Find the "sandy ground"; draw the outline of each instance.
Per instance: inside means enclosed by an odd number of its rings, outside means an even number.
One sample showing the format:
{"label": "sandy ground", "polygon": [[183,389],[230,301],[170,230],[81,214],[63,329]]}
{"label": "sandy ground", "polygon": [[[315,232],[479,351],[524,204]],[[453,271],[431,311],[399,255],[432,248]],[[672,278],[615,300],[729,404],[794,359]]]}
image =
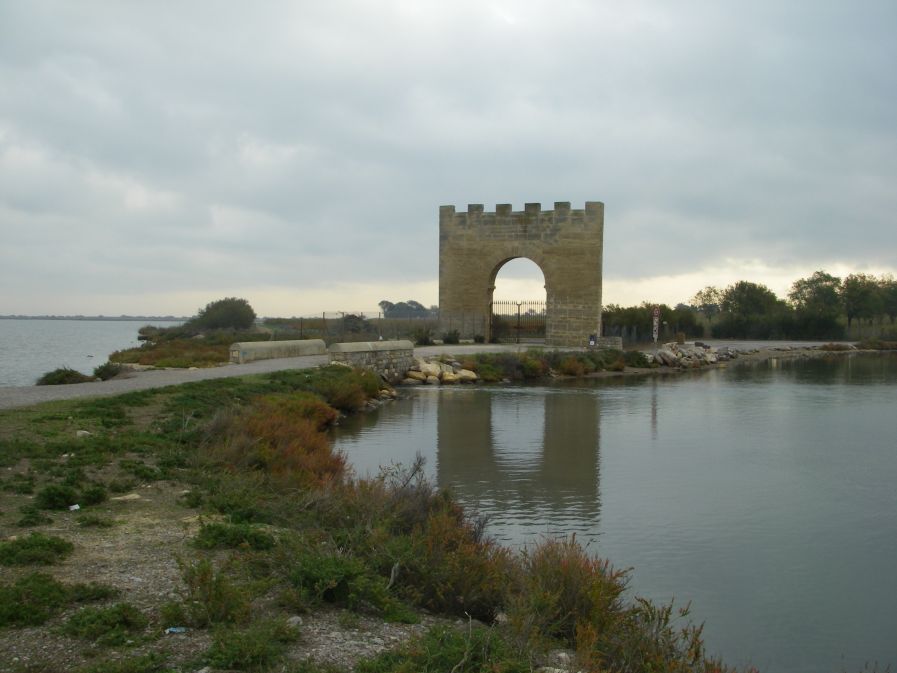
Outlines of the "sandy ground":
{"label": "sandy ground", "polygon": [[[176,385],[194,381],[242,376],[291,369],[306,369],[326,364],[329,360],[327,355],[318,355],[257,361],[240,365],[228,364],[212,368],[150,370],[130,373],[127,377],[103,382],[50,386],[0,387],[0,409],[23,407],[44,402],[79,398],[112,396],[127,392]],[[729,346],[745,352],[759,350],[749,355],[753,359],[763,359],[783,352],[813,348],[827,342],[761,341],[734,341],[706,340],[703,342],[716,347]],[[442,354],[452,354],[459,355],[486,352],[518,352],[527,350],[533,344],[473,344],[465,345],[417,347],[414,355],[425,357]],[[650,353],[654,348],[647,345],[643,350]]]}

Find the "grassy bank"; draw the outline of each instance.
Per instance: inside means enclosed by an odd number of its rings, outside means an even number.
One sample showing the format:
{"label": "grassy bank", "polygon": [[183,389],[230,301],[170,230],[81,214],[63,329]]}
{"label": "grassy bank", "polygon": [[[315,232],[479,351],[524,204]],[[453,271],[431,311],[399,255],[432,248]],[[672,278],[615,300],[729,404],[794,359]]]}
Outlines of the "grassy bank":
{"label": "grassy bank", "polygon": [[[568,540],[550,540],[516,555],[486,538],[482,523],[424,478],[420,464],[389,469],[374,479],[357,479],[330,442],[329,428],[343,414],[358,413],[381,394],[375,376],[341,367],[328,368],[208,381],[102,399],[57,403],[0,413],[0,650],[9,653],[0,669],[24,672],[74,670],[85,673],[216,670],[331,672],[354,669],[374,673],[397,671],[529,671],[545,663],[552,651],[567,650],[571,667],[588,671],[723,671],[726,667],[705,657],[699,629],[672,607],[624,599],[627,576]],[[376,651],[333,645],[339,634],[360,633],[360,642],[381,625],[402,637],[383,639]],[[489,365],[505,379],[508,369],[487,358],[472,361],[482,374]],[[525,358],[512,366],[524,374],[537,366]],[[330,626],[322,633],[315,625],[323,620]]]}

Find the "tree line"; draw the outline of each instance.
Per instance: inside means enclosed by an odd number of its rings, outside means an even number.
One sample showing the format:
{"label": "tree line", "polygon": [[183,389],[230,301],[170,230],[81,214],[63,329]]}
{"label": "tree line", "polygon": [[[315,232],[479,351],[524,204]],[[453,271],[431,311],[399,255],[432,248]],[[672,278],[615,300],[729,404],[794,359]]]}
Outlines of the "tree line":
{"label": "tree line", "polygon": [[[709,286],[696,293],[689,304],[679,304],[675,307],[659,304],[665,332],[682,333],[690,337],[704,336],[706,326],[712,336],[718,338],[765,339],[843,339],[852,326],[862,327],[876,323],[893,325],[897,312],[897,281],[889,275],[878,277],[861,273],[851,274],[842,279],[821,270],[793,283],[786,299],[780,298],[765,285],[748,281],[739,281],[723,289]],[[646,340],[651,336],[653,303],[645,302],[641,305],[626,308],[615,305],[606,306],[601,315],[605,335],[625,335],[632,339]]]}

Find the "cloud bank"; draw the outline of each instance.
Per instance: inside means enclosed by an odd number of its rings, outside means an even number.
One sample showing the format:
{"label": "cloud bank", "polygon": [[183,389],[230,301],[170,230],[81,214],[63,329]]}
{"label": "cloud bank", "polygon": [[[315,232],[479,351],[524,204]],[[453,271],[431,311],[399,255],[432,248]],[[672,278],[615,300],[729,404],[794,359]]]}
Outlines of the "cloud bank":
{"label": "cloud bank", "polygon": [[605,302],[684,301],[704,285],[746,278],[777,289],[818,268],[882,273],[897,271],[897,146],[896,5],[890,1],[822,2],[391,2],[171,3],[37,2],[0,5],[0,313],[191,313],[213,298],[245,296],[262,315],[305,315],[327,310],[375,310],[379,299],[437,301],[439,204],[541,203],[605,201]]}

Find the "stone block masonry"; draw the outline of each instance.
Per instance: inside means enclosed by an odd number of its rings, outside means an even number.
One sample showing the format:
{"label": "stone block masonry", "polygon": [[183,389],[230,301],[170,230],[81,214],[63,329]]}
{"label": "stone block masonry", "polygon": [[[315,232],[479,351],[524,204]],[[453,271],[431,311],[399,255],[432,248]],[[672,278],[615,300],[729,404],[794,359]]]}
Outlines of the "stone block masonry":
{"label": "stone block masonry", "polygon": [[[554,346],[587,346],[590,336],[600,334],[604,203],[589,200],[583,209],[571,209],[569,202],[555,202],[553,210],[542,210],[540,203],[527,203],[522,211],[513,211],[511,204],[498,204],[494,212],[485,212],[482,204],[470,204],[465,212],[456,212],[455,206],[442,206],[439,211],[440,227],[439,292],[440,330],[444,333],[465,322],[485,325],[485,339],[490,339],[491,306],[496,277],[502,266],[512,259],[523,257],[532,260],[544,273],[546,294],[546,344]],[[477,335],[472,333],[461,333],[465,339]],[[468,316],[481,316],[481,320],[471,321]]]}
{"label": "stone block masonry", "polygon": [[392,341],[358,342],[332,344],[328,350],[331,360],[354,367],[372,370],[391,383],[396,383],[402,380],[406,371],[412,366],[414,345],[411,341],[403,340]]}
{"label": "stone block masonry", "polygon": [[295,357],[311,355],[322,355],[326,353],[326,346],[324,341],[320,339],[310,339],[306,340],[265,341],[257,342],[238,342],[231,345],[229,351],[230,363],[241,364],[258,360]]}

